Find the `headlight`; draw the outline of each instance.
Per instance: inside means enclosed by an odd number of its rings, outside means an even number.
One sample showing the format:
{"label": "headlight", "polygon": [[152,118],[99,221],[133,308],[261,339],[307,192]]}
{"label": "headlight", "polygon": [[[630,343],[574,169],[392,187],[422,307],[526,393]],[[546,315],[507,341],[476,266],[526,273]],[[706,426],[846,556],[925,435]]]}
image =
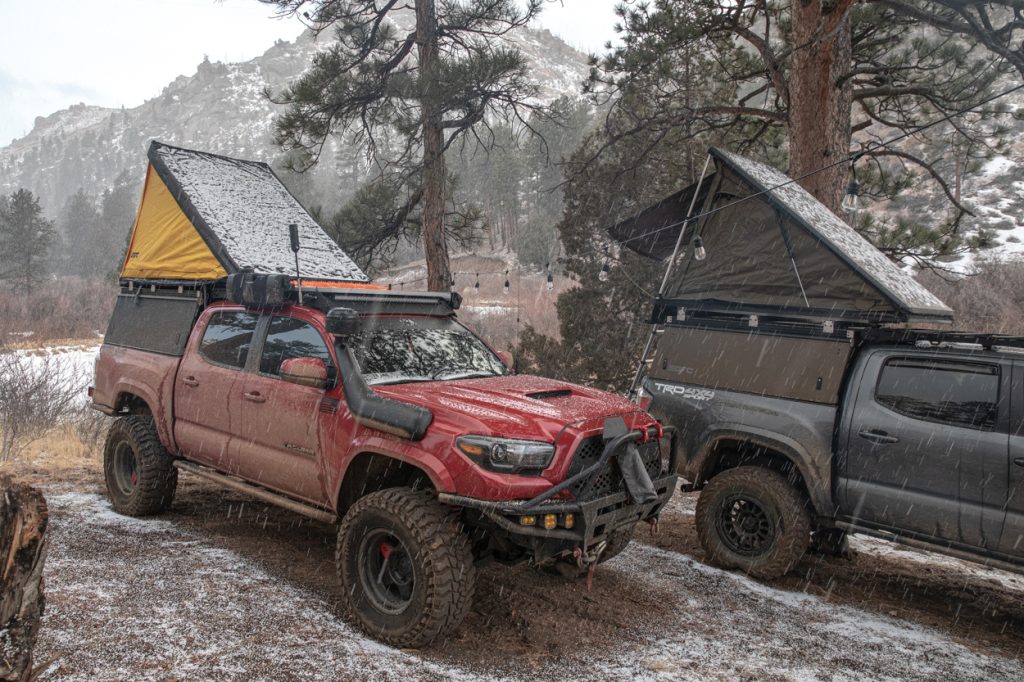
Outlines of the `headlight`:
{"label": "headlight", "polygon": [[554,446],[544,442],[485,437],[481,436],[463,436],[456,439],[456,445],[460,451],[476,463],[487,469],[504,473],[539,473],[549,465],[555,452]]}

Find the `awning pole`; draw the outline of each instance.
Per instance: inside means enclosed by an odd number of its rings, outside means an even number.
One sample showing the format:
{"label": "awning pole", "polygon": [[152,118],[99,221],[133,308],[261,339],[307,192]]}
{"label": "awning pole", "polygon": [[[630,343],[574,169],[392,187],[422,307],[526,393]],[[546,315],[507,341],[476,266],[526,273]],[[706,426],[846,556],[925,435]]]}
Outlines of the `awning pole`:
{"label": "awning pole", "polygon": [[[656,298],[661,298],[663,295],[680,249],[687,225],[691,219],[701,187],[711,160],[711,154],[708,154],[689,206],[686,217],[678,235],[671,258],[669,260],[659,289]],[[637,391],[644,372],[648,356],[658,332],[658,324],[652,324],[651,329],[635,374],[627,394],[630,400],[637,398]]]}

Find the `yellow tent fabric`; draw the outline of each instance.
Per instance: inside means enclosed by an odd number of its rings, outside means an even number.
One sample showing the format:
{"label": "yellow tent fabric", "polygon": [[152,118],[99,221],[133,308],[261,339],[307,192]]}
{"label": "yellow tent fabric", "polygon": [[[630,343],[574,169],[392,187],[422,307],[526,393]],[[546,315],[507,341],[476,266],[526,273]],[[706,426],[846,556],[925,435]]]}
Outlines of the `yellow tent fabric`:
{"label": "yellow tent fabric", "polygon": [[156,279],[215,280],[225,277],[227,273],[178,204],[164,182],[150,163],[148,168],[140,207],[134,224],[127,254],[121,273],[121,279]]}

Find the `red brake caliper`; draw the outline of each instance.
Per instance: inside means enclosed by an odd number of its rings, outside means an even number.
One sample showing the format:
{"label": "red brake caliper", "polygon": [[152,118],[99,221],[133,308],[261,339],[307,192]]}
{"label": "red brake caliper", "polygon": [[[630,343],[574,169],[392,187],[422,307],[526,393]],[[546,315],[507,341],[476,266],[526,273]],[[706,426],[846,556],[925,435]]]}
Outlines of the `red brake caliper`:
{"label": "red brake caliper", "polygon": [[381,554],[386,561],[389,557],[392,552],[395,548],[391,545],[383,541],[380,546],[380,550]]}
{"label": "red brake caliper", "polygon": [[138,473],[133,471],[130,478],[132,486],[133,485],[134,486],[137,484],[138,480]]}

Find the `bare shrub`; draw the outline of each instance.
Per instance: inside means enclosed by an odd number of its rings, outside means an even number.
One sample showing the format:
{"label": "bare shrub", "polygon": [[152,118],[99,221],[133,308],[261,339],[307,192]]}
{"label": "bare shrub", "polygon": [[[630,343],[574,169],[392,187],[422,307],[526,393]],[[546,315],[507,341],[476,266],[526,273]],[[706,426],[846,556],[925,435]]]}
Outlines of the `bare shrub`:
{"label": "bare shrub", "polygon": [[62,277],[44,281],[33,287],[31,294],[0,297],[0,344],[26,340],[33,342],[60,339],[94,338],[105,330],[117,293],[117,285],[109,281],[93,280],[74,277]]}
{"label": "bare shrub", "polygon": [[930,272],[922,273],[918,278],[924,285],[955,311],[954,329],[999,334],[1024,335],[1024,259],[992,260],[979,261],[973,274],[965,277],[955,278]]}
{"label": "bare shrub", "polygon": [[75,412],[75,405],[88,381],[72,368],[66,359],[44,353],[39,355],[15,352],[0,353],[0,461],[6,461],[19,455],[28,444],[72,418]]}

